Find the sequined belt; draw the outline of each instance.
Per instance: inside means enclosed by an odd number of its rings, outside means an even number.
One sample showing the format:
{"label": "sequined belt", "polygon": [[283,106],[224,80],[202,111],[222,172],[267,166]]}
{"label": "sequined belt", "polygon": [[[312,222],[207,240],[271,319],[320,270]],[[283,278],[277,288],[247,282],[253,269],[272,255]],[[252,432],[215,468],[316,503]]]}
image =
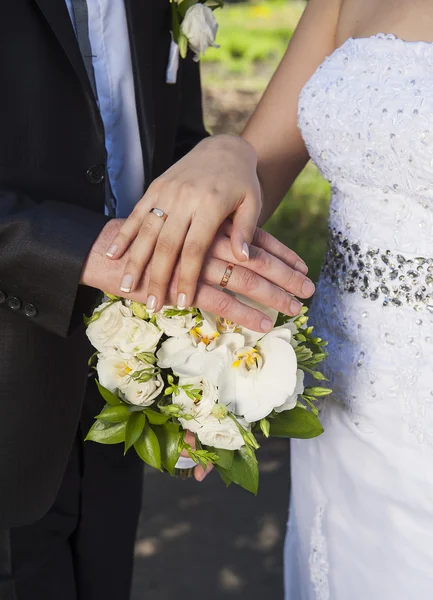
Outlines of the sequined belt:
{"label": "sequined belt", "polygon": [[399,307],[407,305],[417,310],[427,309],[433,313],[433,258],[407,258],[390,250],[382,250],[374,248],[363,251],[358,243],[354,243],[337,230],[331,229],[328,249],[322,271],[325,279],[332,284],[350,293],[361,293],[363,298],[382,302],[384,306],[391,305]]}

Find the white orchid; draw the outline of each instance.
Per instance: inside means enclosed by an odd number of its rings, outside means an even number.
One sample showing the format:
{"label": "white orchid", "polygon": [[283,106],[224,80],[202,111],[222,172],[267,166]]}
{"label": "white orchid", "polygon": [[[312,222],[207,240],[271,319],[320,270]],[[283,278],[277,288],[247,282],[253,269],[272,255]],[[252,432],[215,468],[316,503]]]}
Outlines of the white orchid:
{"label": "white orchid", "polygon": [[296,385],[293,394],[286,399],[285,403],[280,406],[274,408],[274,410],[278,413],[285,411],[290,410],[296,407],[299,395],[303,394],[305,388],[304,385],[305,372],[298,368],[296,378]]}
{"label": "white orchid", "polygon": [[284,325],[264,335],[254,347],[240,344],[231,357],[231,364],[227,364],[219,372],[218,385],[220,402],[225,403],[233,414],[243,416],[247,422],[252,423],[266,417],[276,408],[283,405],[294,393],[297,381],[297,360],[295,352],[291,344],[292,333],[290,328]]}

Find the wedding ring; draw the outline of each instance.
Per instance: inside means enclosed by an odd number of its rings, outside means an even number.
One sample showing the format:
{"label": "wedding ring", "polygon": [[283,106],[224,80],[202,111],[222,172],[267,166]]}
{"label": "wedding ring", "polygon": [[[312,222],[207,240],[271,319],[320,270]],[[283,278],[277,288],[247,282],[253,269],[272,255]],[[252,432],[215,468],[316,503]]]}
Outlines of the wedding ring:
{"label": "wedding ring", "polygon": [[166,221],[168,217],[168,215],[162,210],[158,208],[152,208],[149,213],[153,213],[159,217],[163,219],[163,221]]}
{"label": "wedding ring", "polygon": [[233,263],[229,263],[222,278],[220,283],[220,287],[225,288],[227,285],[232,274],[234,268],[234,264]]}

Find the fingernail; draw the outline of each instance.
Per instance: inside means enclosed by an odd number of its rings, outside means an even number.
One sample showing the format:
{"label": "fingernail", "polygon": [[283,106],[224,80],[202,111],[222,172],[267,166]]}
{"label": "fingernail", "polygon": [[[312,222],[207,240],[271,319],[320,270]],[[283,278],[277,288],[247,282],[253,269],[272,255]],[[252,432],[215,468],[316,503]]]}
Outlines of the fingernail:
{"label": "fingernail", "polygon": [[120,289],[122,292],[129,293],[131,290],[133,279],[132,275],[128,274],[125,274],[122,279]]}
{"label": "fingernail", "polygon": [[302,308],[302,304],[298,301],[299,300],[293,299],[290,304],[290,310],[293,315],[298,315]]}
{"label": "fingernail", "polygon": [[262,320],[261,324],[261,328],[262,330],[267,332],[273,329],[273,323],[270,319],[266,318]]}
{"label": "fingernail", "polygon": [[295,265],[295,270],[296,270],[304,274],[305,276],[308,272],[308,268],[306,264],[302,261],[297,261]]}
{"label": "fingernail", "polygon": [[156,305],[156,297],[152,295],[151,295],[147,297],[146,307],[148,312],[154,312]]}
{"label": "fingernail", "polygon": [[202,482],[206,476],[205,472],[203,471],[199,472],[197,472],[196,477],[199,482]]}
{"label": "fingernail", "polygon": [[245,242],[244,241],[242,248],[242,252],[247,259],[248,261],[249,259],[250,254],[249,251],[249,247],[247,243]]}
{"label": "fingernail", "polygon": [[177,307],[182,310],[186,308],[186,296],[184,293],[180,293],[178,296],[177,303]]}
{"label": "fingernail", "polygon": [[314,293],[315,289],[315,287],[312,281],[308,279],[303,283],[302,288],[302,294],[309,297],[310,296]]}
{"label": "fingernail", "polygon": [[118,246],[115,244],[113,244],[108,250],[105,255],[111,258],[114,256],[118,249]]}

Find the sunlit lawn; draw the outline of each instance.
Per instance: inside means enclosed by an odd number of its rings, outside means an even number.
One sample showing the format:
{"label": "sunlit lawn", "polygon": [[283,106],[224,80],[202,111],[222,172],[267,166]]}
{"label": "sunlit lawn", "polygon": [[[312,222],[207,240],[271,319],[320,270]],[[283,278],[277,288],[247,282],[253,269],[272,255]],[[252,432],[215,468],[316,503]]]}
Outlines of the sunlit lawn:
{"label": "sunlit lawn", "polygon": [[[262,91],[282,56],[305,7],[305,1],[272,0],[265,2],[252,2],[226,5],[217,15],[220,26],[217,40],[221,47],[207,51],[202,67],[204,86],[219,87]],[[329,186],[321,177],[311,163],[299,177],[274,215],[268,223],[266,229],[297,251],[309,265],[311,277],[316,281],[326,246],[327,232],[327,216],[329,201]]]}

